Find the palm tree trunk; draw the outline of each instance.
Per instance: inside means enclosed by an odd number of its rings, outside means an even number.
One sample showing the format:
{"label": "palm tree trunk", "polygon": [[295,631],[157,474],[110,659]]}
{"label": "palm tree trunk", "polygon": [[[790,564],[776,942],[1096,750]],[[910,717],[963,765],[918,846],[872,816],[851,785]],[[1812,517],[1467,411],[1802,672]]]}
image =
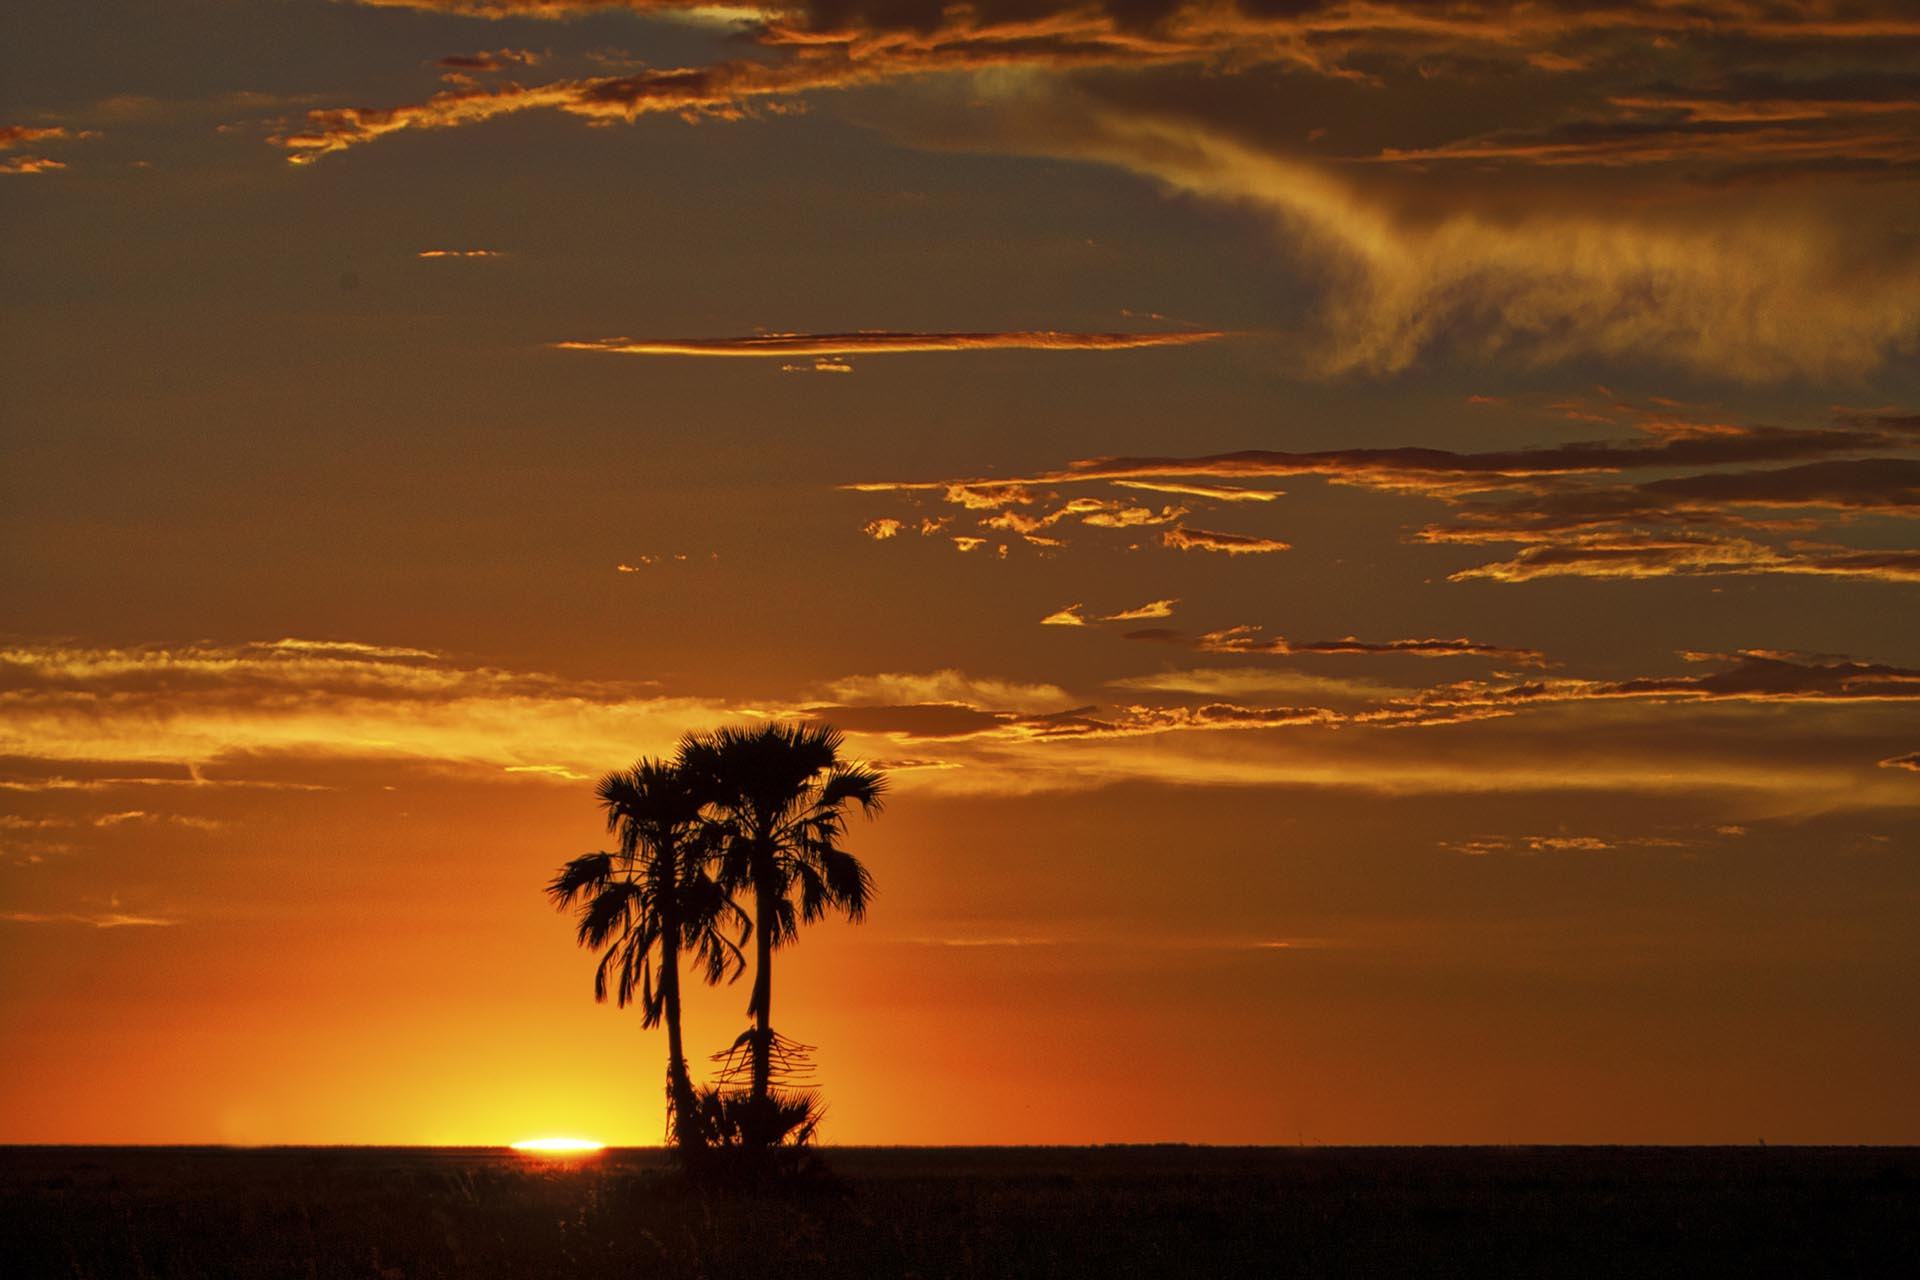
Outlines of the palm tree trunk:
{"label": "palm tree trunk", "polygon": [[672,1115],[674,1139],[679,1146],[686,1147],[692,1119],[693,1103],[691,1081],[683,1049],[677,939],[672,931],[663,938],[660,983],[669,1043],[668,1093]]}
{"label": "palm tree trunk", "polygon": [[771,924],[777,907],[771,894],[762,886],[756,897],[756,971],[751,1003],[756,1022],[751,1047],[751,1099],[757,1112],[768,1098],[770,1089],[772,1029],[770,1013],[771,989],[772,933]]}
{"label": "palm tree trunk", "polygon": [[681,927],[675,869],[670,864],[665,870],[664,893],[660,895],[661,965],[659,981],[669,1045],[667,1079],[673,1136],[677,1145],[686,1148],[692,1119],[692,1090],[682,1039],[680,986],[678,960]]}

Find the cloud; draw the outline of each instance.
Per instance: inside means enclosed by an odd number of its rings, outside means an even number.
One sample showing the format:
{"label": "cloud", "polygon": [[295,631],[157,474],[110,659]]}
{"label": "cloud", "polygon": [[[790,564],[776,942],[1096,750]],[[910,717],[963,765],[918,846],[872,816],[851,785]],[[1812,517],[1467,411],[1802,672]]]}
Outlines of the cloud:
{"label": "cloud", "polygon": [[[1736,201],[1706,190],[1681,201],[1568,200],[1485,182],[1404,187],[1156,108],[1101,104],[1043,87],[1004,107],[1010,121],[995,145],[1117,166],[1186,195],[1264,213],[1304,269],[1321,282],[1324,340],[1307,363],[1318,374],[1392,374],[1433,353],[1480,362],[1504,353],[1531,365],[1589,356],[1647,361],[1750,382],[1861,376],[1920,338],[1920,255],[1887,216],[1870,223],[1798,201]],[[1775,322],[1783,314],[1801,318],[1789,327]],[[1863,199],[1857,210],[1887,208]]]}
{"label": "cloud", "polygon": [[[1695,656],[1707,670],[1627,680],[1464,681],[1411,690],[1354,681],[1310,684],[1290,673],[1165,673],[1113,685],[1129,694],[1109,707],[1060,685],[978,677],[955,669],[847,676],[799,698],[751,705],[660,693],[649,687],[463,665],[448,657],[368,657],[353,650],[429,653],[404,646],[331,641],[320,652],[249,645],[98,649],[16,643],[0,673],[0,753],[17,762],[0,789],[51,794],[141,787],[315,785],[298,771],[332,762],[405,765],[572,785],[641,754],[667,753],[686,730],[811,716],[844,728],[854,757],[901,761],[914,789],[947,794],[1022,794],[1144,782],[1217,786],[1326,785],[1379,792],[1730,789],[1788,808],[1910,803],[1910,789],[1872,763],[1902,749],[1863,717],[1906,712],[1920,693],[1920,672],[1882,664],[1753,652]],[[1787,732],[1772,718],[1765,733],[1697,730],[1699,706],[1851,709],[1848,719]],[[147,804],[116,804],[104,816],[155,813]],[[224,777],[241,767],[289,782]]]}
{"label": "cloud", "polygon": [[17,911],[0,912],[0,921],[31,924],[77,924],[99,929],[130,927],[164,927],[176,925],[178,920],[118,912],[82,913],[40,913]]}
{"label": "cloud", "polygon": [[823,691],[829,699],[852,705],[896,705],[938,703],[966,704],[991,709],[1063,710],[1076,704],[1075,696],[1055,684],[1026,683],[971,676],[952,668],[925,673],[883,673],[845,677],[826,683]]}
{"label": "cloud", "polygon": [[1703,575],[1786,575],[1830,577],[1887,582],[1920,582],[1920,551],[1850,551],[1833,549],[1787,554],[1748,539],[1705,536],[1677,537],[1630,535],[1590,535],[1567,542],[1528,546],[1513,557],[1450,574],[1449,581],[1488,580],[1512,584],[1554,577],[1634,579]]}
{"label": "cloud", "polygon": [[[98,139],[101,135],[96,131],[70,129],[64,126],[0,125],[0,153],[22,147]],[[44,155],[34,154],[22,154],[0,158],[0,175],[29,176],[58,172],[68,167],[64,162]]]}
{"label": "cloud", "polygon": [[892,518],[877,518],[862,526],[862,532],[876,541],[885,540],[896,537],[903,527],[901,520]]}
{"label": "cloud", "polygon": [[1285,491],[1213,485],[1204,485],[1190,482],[1128,480],[1116,480],[1116,486],[1131,489],[1163,492],[1231,502],[1249,501],[1264,502],[1283,496]]}
{"label": "cloud", "polygon": [[503,47],[499,49],[468,54],[456,54],[444,56],[436,60],[436,65],[444,70],[459,73],[494,73],[510,69],[515,66],[534,66],[544,61],[542,54],[529,50]]}
{"label": "cloud", "polygon": [[831,356],[993,350],[1041,350],[1104,351],[1190,345],[1226,336],[1218,332],[1134,333],[1084,333],[1041,331],[901,333],[884,330],[832,334],[783,333],[708,339],[647,339],[613,338],[594,341],[568,341],[551,344],[558,349],[637,355],[751,358],[780,358],[811,355]]}
{"label": "cloud", "polygon": [[1872,514],[1920,518],[1920,460],[1882,457],[1814,462],[1785,468],[1685,475],[1630,485],[1585,484],[1514,490],[1455,500],[1457,523],[1427,526],[1415,538],[1429,543],[1532,542],[1569,541],[1590,531],[1664,525],[1767,531],[1811,528],[1818,522],[1807,516]]}
{"label": "cloud", "polygon": [[[1382,490],[1446,496],[1505,488],[1517,481],[1662,468],[1707,467],[1800,460],[1920,447],[1920,434],[1899,415],[1847,419],[1843,425],[1799,428],[1727,425],[1713,431],[1668,431],[1646,438],[1617,441],[1590,441],[1533,448],[1472,452],[1425,447],[1372,447],[1300,452],[1261,449],[1195,456],[1107,456],[1075,461],[1060,469],[1012,479],[863,482],[842,487],[863,492],[946,490],[951,499],[995,507],[1016,499],[1030,500],[1033,488],[1074,483],[1308,476]],[[1914,483],[1908,473],[1901,472],[1901,485]]]}
{"label": "cloud", "polygon": [[[1118,167],[1188,195],[1266,215],[1303,273],[1322,287],[1325,341],[1295,357],[1321,373],[1393,373],[1437,352],[1476,361],[1504,351],[1533,364],[1586,355],[1647,360],[1749,381],[1859,375],[1920,337],[1920,266],[1901,198],[1920,148],[1910,54],[1920,23],[1900,0],[1693,0],[1689,3],[1315,2],[1255,6],[1207,0],[901,4],[894,0],[794,0],[728,9],[664,0],[364,0],[458,16],[563,18],[623,9],[642,18],[715,16],[750,54],[705,65],[454,89],[397,105],[323,108],[274,138],[300,164],[407,130],[449,129],[541,109],[600,124],[660,113],[725,120],[790,109],[811,95],[859,87],[894,88],[877,121],[913,143],[1066,157]],[[456,57],[455,75],[498,69],[499,54]]]}
{"label": "cloud", "polygon": [[1879,762],[1880,767],[1907,770],[1920,772],[1920,750],[1902,755],[1884,759]]}
{"label": "cloud", "polygon": [[1179,602],[1176,598],[1156,600],[1134,608],[1103,616],[1101,621],[1128,621],[1166,618],[1172,616],[1174,605]]}
{"label": "cloud", "polygon": [[1083,627],[1087,625],[1086,620],[1081,614],[1083,605],[1076,603],[1067,606],[1041,619],[1040,625]]}
{"label": "cloud", "polygon": [[[1014,478],[859,482],[841,488],[867,493],[936,493],[986,527],[1033,535],[1072,519],[1085,526],[1172,523],[1188,512],[1171,507],[1157,513],[1086,493],[1062,499],[1061,490],[1161,482],[1199,490],[1198,479],[1309,475],[1335,485],[1439,501],[1453,510],[1451,520],[1425,524],[1406,540],[1435,547],[1517,544],[1513,556],[1451,572],[1452,581],[1522,582],[1544,577],[1641,578],[1661,576],[1785,574],[1896,582],[1913,581],[1920,552],[1904,548],[1858,548],[1809,536],[1867,516],[1920,519],[1920,419],[1902,412],[1837,412],[1829,425],[1797,427],[1739,424],[1704,415],[1669,400],[1636,407],[1609,398],[1601,401],[1559,400],[1542,406],[1556,416],[1584,422],[1631,420],[1643,433],[1635,438],[1474,452],[1422,447],[1368,447],[1306,452],[1251,450],[1195,456],[1107,456]],[[1280,550],[1280,540],[1201,530],[1180,522],[1163,534],[1163,545],[1180,548]],[[1667,473],[1625,483],[1618,477],[1635,472]]]}
{"label": "cloud", "polygon": [[1551,834],[1479,836],[1468,839],[1439,842],[1439,847],[1449,852],[1470,856],[1509,854],[1525,856],[1540,854],[1604,852],[1631,849],[1695,849],[1707,843],[1706,835],[1728,840],[1746,835],[1747,829],[1735,824],[1721,824],[1686,835],[1666,834],[1610,834],[1605,836],[1559,833]]}
{"label": "cloud", "polygon": [[1438,846],[1450,852],[1473,856],[1484,856],[1498,853],[1587,852],[1607,851],[1616,847],[1613,842],[1598,836],[1542,836],[1495,837],[1443,842]]}
{"label": "cloud", "polygon": [[[1911,121],[1896,118],[1920,112],[1919,86],[1912,77],[1855,78],[1825,85],[1748,77],[1745,83],[1720,88],[1720,97],[1652,92],[1612,96],[1585,113],[1542,128],[1505,129],[1425,147],[1385,147],[1374,159],[1378,162],[1427,166],[1441,164],[1616,167],[1707,163],[1722,169],[1768,169],[1784,164],[1821,164],[1831,172],[1846,165],[1872,170],[1908,165],[1920,156],[1920,138]],[[1877,92],[1883,96],[1819,97],[1820,90],[1858,95]]]}
{"label": "cloud", "polygon": [[1295,670],[1264,667],[1189,669],[1126,677],[1107,682],[1110,687],[1132,691],[1189,694],[1216,700],[1261,695],[1275,695],[1326,702],[1330,700],[1377,703],[1386,698],[1404,698],[1412,691],[1370,679],[1343,676],[1335,677]]}
{"label": "cloud", "polygon": [[[752,717],[756,710],[715,699],[661,696],[645,683],[565,680],[549,675],[460,665],[407,647],[292,640],[251,644],[96,649],[57,645],[16,645],[0,652],[0,754],[56,766],[82,763],[203,765],[262,757],[415,760],[495,768],[559,765],[588,775],[647,751],[666,752],[684,731]],[[50,779],[23,782],[31,790],[56,787]],[[77,779],[74,786],[105,785],[99,780]]]}
{"label": "cloud", "polygon": [[946,739],[959,739],[999,733],[1020,720],[1015,713],[990,711],[960,703],[944,702],[894,705],[819,705],[809,708],[810,717],[850,733],[883,736],[898,741],[919,742]]}
{"label": "cloud", "polygon": [[977,936],[962,936],[932,937],[913,937],[902,940],[912,945],[929,947],[974,949],[979,948],[1002,948],[1047,947],[1055,945],[1056,940],[1050,937],[1040,936],[1006,935]]}
{"label": "cloud", "polygon": [[65,127],[55,126],[42,127],[18,125],[0,126],[0,150],[10,150],[23,146],[78,137],[89,138],[97,135],[88,133],[72,134]]}
{"label": "cloud", "polygon": [[1428,691],[1408,703],[1414,709],[1472,707],[1495,708],[1589,700],[1622,700],[1855,703],[1920,701],[1920,670],[1844,659],[1825,662],[1805,661],[1756,649],[1723,655],[1689,654],[1694,661],[1717,661],[1729,664],[1725,669],[1703,675],[1637,678],[1618,681],[1573,679],[1545,680],[1501,686],[1478,682],[1465,682]]}
{"label": "cloud", "polygon": [[1177,525],[1161,534],[1162,545],[1179,550],[1203,550],[1231,555],[1260,554],[1289,550],[1290,544],[1283,541],[1250,535],[1226,533]]}
{"label": "cloud", "polygon": [[486,19],[524,18],[565,19],[596,12],[621,11],[643,14],[709,7],[713,0],[352,0],[361,7],[400,8]]}
{"label": "cloud", "polygon": [[1335,640],[1291,641],[1283,637],[1262,636],[1260,627],[1243,625],[1201,635],[1194,643],[1195,648],[1209,652],[1288,655],[1305,654],[1345,655],[1374,655],[1389,654],[1434,657],[1477,656],[1533,666],[1549,665],[1544,654],[1537,650],[1476,642],[1465,638],[1445,639],[1432,638],[1362,641],[1350,636]]}
{"label": "cloud", "polygon": [[23,793],[43,793],[109,791],[150,787],[185,787],[210,790],[251,789],[304,791],[325,791],[331,788],[318,784],[266,779],[213,778],[205,776],[196,769],[194,777],[143,777],[133,776],[72,777],[60,775],[0,777],[0,791]]}
{"label": "cloud", "polygon": [[44,157],[29,155],[22,155],[0,160],[0,175],[31,176],[64,170],[67,166],[62,162]]}
{"label": "cloud", "polygon": [[997,741],[1011,744],[1147,737],[1188,730],[1248,730],[1333,724],[1336,716],[1322,707],[1254,706],[1212,701],[1200,706],[1161,706],[1127,705],[1104,709],[1089,704],[1055,712],[990,711],[957,703],[944,703],[854,707],[826,705],[809,709],[814,717],[851,733],[883,736],[897,741],[956,740]]}
{"label": "cloud", "polygon": [[505,255],[500,251],[487,249],[431,249],[417,252],[416,257],[425,260],[481,260],[498,258]]}

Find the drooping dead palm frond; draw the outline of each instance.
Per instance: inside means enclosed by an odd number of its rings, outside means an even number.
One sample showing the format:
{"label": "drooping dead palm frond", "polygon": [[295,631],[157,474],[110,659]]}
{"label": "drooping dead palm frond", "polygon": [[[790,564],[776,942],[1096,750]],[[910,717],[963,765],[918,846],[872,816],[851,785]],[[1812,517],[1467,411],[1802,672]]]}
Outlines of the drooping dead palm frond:
{"label": "drooping dead palm frond", "polygon": [[[818,1049],[775,1033],[769,1033],[768,1057],[770,1062],[769,1087],[775,1090],[814,1089],[818,1084],[814,1054]],[[719,1086],[734,1087],[750,1082],[757,1030],[750,1028],[740,1034],[729,1048],[712,1055],[710,1060],[716,1064],[715,1081]]]}

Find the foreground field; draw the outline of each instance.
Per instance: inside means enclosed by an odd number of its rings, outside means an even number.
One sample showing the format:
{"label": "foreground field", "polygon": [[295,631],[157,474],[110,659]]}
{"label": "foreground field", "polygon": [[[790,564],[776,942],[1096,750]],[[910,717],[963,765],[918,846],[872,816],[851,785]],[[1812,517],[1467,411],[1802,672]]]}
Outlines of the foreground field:
{"label": "foreground field", "polygon": [[830,1182],[774,1195],[726,1194],[683,1187],[657,1151],[614,1151],[569,1164],[480,1149],[0,1148],[0,1274],[10,1277],[457,1277],[1011,1276],[1624,1275],[1909,1275],[1920,1250],[1920,1152],[1912,1149],[1206,1149],[832,1149]]}

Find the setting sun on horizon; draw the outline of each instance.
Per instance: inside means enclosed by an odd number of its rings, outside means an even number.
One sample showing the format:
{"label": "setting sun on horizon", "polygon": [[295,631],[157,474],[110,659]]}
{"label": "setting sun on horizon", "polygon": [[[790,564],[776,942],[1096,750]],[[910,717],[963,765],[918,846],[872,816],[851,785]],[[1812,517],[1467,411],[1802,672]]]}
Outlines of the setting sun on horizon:
{"label": "setting sun on horizon", "polygon": [[522,1153],[559,1156],[592,1154],[605,1150],[605,1144],[591,1139],[575,1137],[543,1137],[519,1140],[510,1144],[511,1149]]}

